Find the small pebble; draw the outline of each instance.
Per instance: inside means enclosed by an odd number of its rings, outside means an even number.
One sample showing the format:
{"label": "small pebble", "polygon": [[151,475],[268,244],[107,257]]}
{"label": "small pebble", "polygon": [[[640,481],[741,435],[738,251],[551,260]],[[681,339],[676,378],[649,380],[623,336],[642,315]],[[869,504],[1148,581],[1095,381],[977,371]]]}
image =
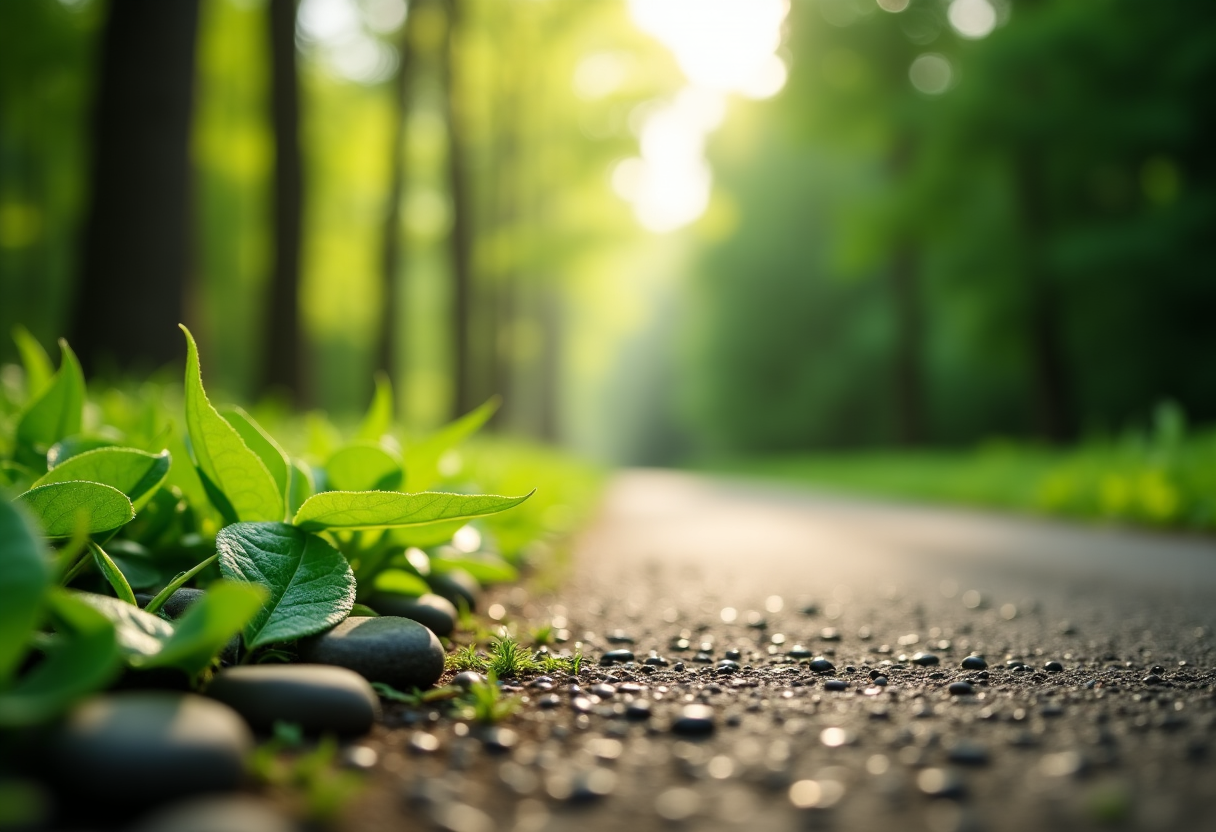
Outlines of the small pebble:
{"label": "small pebble", "polygon": [[737,672],[740,670],[740,666],[736,661],[728,660],[720,661],[717,665],[717,672],[720,674],[732,674]]}
{"label": "small pebble", "polygon": [[1053,660],[1045,663],[1043,668],[1049,672],[1062,672],[1064,669],[1063,665],[1058,661]]}
{"label": "small pebble", "polygon": [[650,718],[651,714],[651,705],[649,701],[645,700],[636,700],[626,706],[625,714],[626,718],[633,720],[645,720]]}
{"label": "small pebble", "polygon": [[672,723],[671,730],[675,733],[685,735],[706,735],[714,732],[714,712],[712,708],[706,705],[696,704],[688,704],[682,709],[681,716]]}
{"label": "small pebble", "polygon": [[921,666],[933,666],[938,665],[940,660],[935,654],[923,652],[917,652],[911,657],[910,661],[914,664]]}
{"label": "small pebble", "polygon": [[809,668],[816,673],[822,673],[833,672],[835,668],[834,664],[825,658],[820,657],[813,660],[809,663]]}
{"label": "small pebble", "polygon": [[609,666],[616,663],[625,663],[634,661],[635,657],[633,651],[623,648],[612,650],[607,652],[600,658],[600,666]]}
{"label": "small pebble", "polygon": [[969,695],[974,694],[974,688],[971,683],[964,681],[955,681],[948,686],[948,692],[952,695]]}
{"label": "small pebble", "polygon": [[969,670],[985,670],[988,666],[986,661],[981,656],[968,656],[962,660],[961,665],[962,669]]}
{"label": "small pebble", "polygon": [[846,682],[838,679],[830,679],[825,682],[825,690],[829,691],[838,692],[847,690],[848,686]]}
{"label": "small pebble", "polygon": [[1162,683],[1162,677],[1154,673],[1147,676],[1143,679],[1143,683],[1147,685],[1158,685]]}

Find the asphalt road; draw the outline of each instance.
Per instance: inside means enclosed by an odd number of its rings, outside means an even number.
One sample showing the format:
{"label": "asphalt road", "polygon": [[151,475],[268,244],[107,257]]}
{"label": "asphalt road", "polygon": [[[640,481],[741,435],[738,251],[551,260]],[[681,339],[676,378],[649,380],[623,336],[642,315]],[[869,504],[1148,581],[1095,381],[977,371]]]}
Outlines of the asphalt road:
{"label": "asphalt road", "polygon": [[[579,540],[570,580],[553,599],[502,593],[509,619],[555,622],[590,660],[576,692],[555,678],[552,691],[523,686],[526,705],[510,725],[516,741],[497,757],[444,721],[430,723],[441,751],[420,761],[399,751],[419,729],[415,717],[391,713],[375,742],[394,778],[413,795],[412,812],[457,832],[648,829],[926,829],[935,832],[1043,829],[1216,829],[1216,540],[1069,525],[1004,516],[840,498],[766,485],[641,469],[616,476],[597,522]],[[687,705],[706,705],[713,730],[701,738],[681,734],[679,720]],[[600,666],[600,657],[614,648],[633,651],[635,664]],[[388,822],[388,807],[361,816],[369,829]],[[984,657],[987,669],[960,666],[972,653]],[[811,657],[826,659],[833,669],[815,672]],[[647,702],[652,716],[637,719],[637,702]],[[649,655],[668,664],[642,665]]]}

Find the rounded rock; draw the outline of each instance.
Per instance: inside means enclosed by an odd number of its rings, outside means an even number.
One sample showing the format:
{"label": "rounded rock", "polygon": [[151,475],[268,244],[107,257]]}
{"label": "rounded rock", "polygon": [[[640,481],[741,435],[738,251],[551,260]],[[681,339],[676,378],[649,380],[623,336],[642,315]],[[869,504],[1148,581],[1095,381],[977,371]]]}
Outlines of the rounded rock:
{"label": "rounded rock", "polygon": [[835,668],[834,664],[825,658],[820,657],[813,660],[809,663],[809,669],[817,673],[824,673],[833,672]]}
{"label": "rounded rock", "polygon": [[1063,665],[1058,661],[1051,660],[1044,664],[1044,669],[1050,672],[1062,672],[1064,669]]}
{"label": "rounded rock", "polygon": [[931,653],[922,652],[918,652],[911,657],[910,661],[914,664],[921,666],[934,666],[939,664],[939,657]]}
{"label": "rounded rock", "polygon": [[395,616],[409,619],[419,622],[439,636],[448,636],[455,630],[458,614],[455,604],[438,594],[430,593],[417,597],[394,593],[375,593],[368,599],[367,605],[382,616]]}
{"label": "rounded rock", "polygon": [[971,695],[975,693],[974,688],[969,682],[960,680],[951,683],[948,687],[949,694],[958,696],[963,695]]}
{"label": "rounded rock", "polygon": [[622,648],[609,651],[603,654],[600,660],[600,666],[607,666],[616,663],[625,663],[634,661],[635,657],[634,653],[630,650]]}
{"label": "rounded rock", "polygon": [[478,609],[481,593],[481,586],[472,575],[462,569],[453,569],[442,574],[432,574],[425,579],[434,593],[448,600],[458,609],[462,603],[472,612]]}
{"label": "rounded rock", "polygon": [[173,804],[145,819],[131,832],[296,832],[296,825],[276,811],[266,802],[247,796],[211,796]]}
{"label": "rounded rock", "polygon": [[93,698],[77,707],[52,737],[45,752],[54,780],[76,798],[107,805],[155,804],[199,794],[237,789],[243,777],[245,756],[253,749],[253,735],[238,713],[218,701],[195,695],[157,692],[131,692]]}
{"label": "rounded rock", "polygon": [[456,674],[450,683],[466,690],[472,689],[473,685],[485,682],[485,677],[473,670],[467,670]]}
{"label": "rounded rock", "polygon": [[961,665],[962,669],[969,670],[985,670],[988,666],[984,658],[977,656],[968,656],[962,660]]}
{"label": "rounded rock", "polygon": [[825,682],[825,690],[832,692],[841,692],[848,689],[847,683],[842,680],[836,679],[830,679]]}
{"label": "rounded rock", "polygon": [[671,730],[675,733],[683,735],[698,736],[708,735],[713,732],[715,727],[713,709],[707,705],[689,704],[682,709],[681,716],[672,723]]}
{"label": "rounded rock", "polygon": [[335,665],[357,672],[371,682],[383,682],[401,690],[430,687],[440,678],[444,669],[444,651],[435,634],[414,620],[391,616],[372,617],[350,616],[327,632],[300,641],[298,647],[300,658],[307,662]]}
{"label": "rounded rock", "polygon": [[325,664],[292,664],[231,667],[218,674],[207,689],[207,695],[233,708],[257,731],[269,732],[277,720],[296,723],[306,732],[315,734],[331,732],[343,736],[361,735],[369,732],[380,711],[378,698],[366,679],[352,670]]}

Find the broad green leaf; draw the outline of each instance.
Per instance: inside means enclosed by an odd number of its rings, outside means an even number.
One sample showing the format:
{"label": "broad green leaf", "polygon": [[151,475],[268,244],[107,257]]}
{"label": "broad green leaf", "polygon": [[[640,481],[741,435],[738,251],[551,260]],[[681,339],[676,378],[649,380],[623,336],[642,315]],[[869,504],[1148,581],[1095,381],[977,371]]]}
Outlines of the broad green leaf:
{"label": "broad green leaf", "polygon": [[465,520],[500,512],[524,502],[531,494],[518,497],[507,497],[492,495],[467,495],[437,492],[425,492],[412,494],[378,491],[349,492],[345,491],[331,491],[315,495],[305,502],[294,518],[294,524],[310,531],[329,529],[353,530],[360,529],[378,529],[415,526],[456,519]]}
{"label": "broad green leaf", "polygon": [[102,448],[116,447],[116,443],[110,439],[98,436],[76,435],[64,439],[54,444],[47,452],[46,456],[47,468],[52,469],[72,458],[86,452]]}
{"label": "broad green leaf", "polygon": [[221,416],[233,426],[249,448],[259,457],[271,475],[281,494],[289,494],[290,470],[286,453],[278,444],[249,414],[239,407],[228,407],[220,410]]}
{"label": "broad green leaf", "polygon": [[293,516],[308,498],[316,492],[315,480],[310,466],[301,460],[291,459],[291,471],[288,501],[288,516]]}
{"label": "broad green leaf", "polygon": [[47,594],[47,604],[59,634],[45,659],[24,676],[8,691],[0,695],[0,726],[12,727],[36,724],[58,715],[79,699],[107,685],[121,669],[121,659],[114,626],[106,616],[68,591],[55,590]]}
{"label": "broad green leaf", "polygon": [[419,549],[429,549],[450,542],[454,534],[467,523],[464,519],[459,518],[454,520],[445,521],[422,526],[407,527],[395,529],[390,532],[392,543],[404,547],[415,547]]}
{"label": "broad green leaf", "polygon": [[160,654],[166,641],[174,634],[174,627],[171,623],[141,609],[137,606],[109,596],[85,592],[72,592],[74,598],[85,603],[102,614],[113,624],[119,650],[128,664],[133,667],[144,667],[153,658]]}
{"label": "broad green leaf", "polygon": [[20,495],[17,500],[25,506],[39,523],[48,538],[69,538],[76,531],[80,521],[88,535],[119,529],[135,516],[131,501],[119,490],[111,486],[93,482],[69,481],[38,486]]}
{"label": "broad green leaf", "polygon": [[371,404],[356,434],[356,440],[375,442],[390,431],[392,424],[394,407],[392,386],[389,377],[384,372],[380,371],[375,374],[375,390]]}
{"label": "broad green leaf", "polygon": [[477,408],[409,447],[406,456],[406,466],[408,474],[408,490],[419,491],[430,487],[439,480],[438,462],[445,452],[453,448],[478,431],[497,411],[501,403],[501,398],[495,395]]}
{"label": "broad green leaf", "polygon": [[240,521],[278,521],[284,517],[284,496],[279,491],[272,476],[256,453],[249,448],[236,429],[218,413],[207,398],[202,382],[197,346],[187,327],[181,326],[187,340],[188,353],[185,377],[185,404],[187,427],[197,465],[207,485],[221,494],[229,506],[216,505],[224,514],[227,507]]}
{"label": "broad green leaf", "polygon": [[378,574],[374,580],[375,590],[392,592],[416,597],[424,595],[431,591],[428,584],[419,576],[402,569],[386,569]]}
{"label": "broad green leaf", "polygon": [[329,488],[333,490],[353,491],[393,490],[401,484],[403,476],[401,460],[375,443],[357,443],[343,447],[330,457],[325,466]]}
{"label": "broad green leaf", "polygon": [[285,523],[238,523],[226,527],[217,535],[216,544],[222,574],[231,580],[262,585],[268,592],[267,603],[244,628],[245,644],[251,649],[267,644],[293,640],[317,633],[340,622],[347,616],[355,599],[355,578],[343,555],[321,538]]}
{"label": "broad green leaf", "polygon": [[518,580],[518,572],[515,567],[495,555],[485,554],[462,554],[449,556],[438,556],[431,559],[432,568],[435,573],[442,574],[458,569],[466,571],[483,585],[512,582]]}
{"label": "broad green leaf", "polygon": [[220,581],[210,585],[202,598],[195,602],[183,616],[175,622],[173,634],[166,640],[160,653],[150,662],[148,666],[170,666],[179,668],[193,675],[205,669],[233,636],[239,634],[262,608],[267,596],[266,590],[257,585]]}
{"label": "broad green leaf", "polygon": [[13,339],[17,346],[25,370],[27,397],[31,400],[42,392],[52,377],[54,370],[49,357],[41,344],[25,327],[18,325],[13,329]]}
{"label": "broad green leaf", "polygon": [[88,547],[99,570],[114,590],[119,600],[136,607],[137,603],[129,583],[122,572],[99,544],[89,540]]}
{"label": "broad green leaf", "polygon": [[37,623],[45,591],[51,581],[49,564],[45,550],[33,525],[26,517],[22,507],[0,499],[0,689],[5,688],[15,668],[22,658],[29,639]]}
{"label": "broad green leaf", "polygon": [[110,485],[127,495],[137,512],[144,506],[164,480],[170,468],[171,460],[167,449],[155,454],[131,448],[100,448],[82,453],[64,461],[54,467],[34,483],[34,487],[52,483],[74,481],[86,481]]}
{"label": "broad green leaf", "polygon": [[66,341],[60,339],[62,357],[61,366],[40,395],[29,403],[19,418],[16,433],[17,443],[25,461],[32,464],[36,458],[45,459],[46,451],[56,442],[81,430],[85,397],[85,382],[79,362]]}

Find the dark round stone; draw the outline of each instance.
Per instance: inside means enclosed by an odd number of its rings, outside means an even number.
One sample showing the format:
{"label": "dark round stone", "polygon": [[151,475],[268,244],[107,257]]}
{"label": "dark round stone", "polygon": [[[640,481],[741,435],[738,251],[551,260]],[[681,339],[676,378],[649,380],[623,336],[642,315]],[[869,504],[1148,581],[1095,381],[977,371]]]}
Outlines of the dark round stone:
{"label": "dark round stone", "polygon": [[630,649],[621,648],[605,652],[600,660],[600,666],[608,666],[617,663],[625,663],[634,661],[635,657],[634,653]]}
{"label": "dark round stone", "polygon": [[825,690],[829,691],[838,692],[847,690],[848,687],[847,683],[842,680],[836,679],[829,679],[824,683]]}
{"label": "dark round stone", "polygon": [[590,693],[603,699],[611,698],[615,696],[616,690],[612,685],[601,683],[595,685],[590,688]]}
{"label": "dark round stone", "polygon": [[646,700],[635,700],[627,705],[625,712],[626,718],[634,720],[642,720],[649,719],[652,712],[650,702]]}
{"label": "dark round stone", "polygon": [[695,654],[692,659],[693,662],[706,664],[714,662],[711,654],[707,652],[702,651]]}
{"label": "dark round stone", "polygon": [[235,790],[243,780],[245,756],[253,749],[253,736],[241,716],[223,703],[197,695],[154,692],[129,692],[94,698],[78,706],[50,739],[46,752],[52,783],[75,800],[93,801],[106,806],[143,806],[204,793]]}
{"label": "dark round stone", "polygon": [[961,661],[961,668],[968,670],[985,670],[988,666],[987,662],[980,656],[968,656]]}
{"label": "dark round stone", "polygon": [[888,679],[884,676],[880,675],[872,679],[872,684],[876,686],[883,687],[888,685]]}
{"label": "dark round stone", "polygon": [[490,726],[480,731],[480,738],[486,750],[496,754],[508,751],[518,743],[518,734],[511,729],[499,726]]}
{"label": "dark round stone", "polygon": [[1060,672],[1064,670],[1063,665],[1057,661],[1053,660],[1045,663],[1043,668],[1049,672]]}
{"label": "dark round stone", "polygon": [[835,668],[834,664],[825,658],[820,657],[813,660],[809,663],[809,668],[816,673],[824,673],[833,672]]}
{"label": "dark round stone", "polygon": [[1160,665],[1155,665],[1149,669],[1151,674],[1161,675],[1165,673],[1165,668]]}
{"label": "dark round stone", "polygon": [[475,578],[463,569],[453,569],[442,574],[433,574],[425,578],[434,593],[448,600],[458,609],[462,603],[471,611],[476,611],[479,607],[481,588]]}
{"label": "dark round stone", "polygon": [[736,649],[729,649],[724,653],[724,658],[728,660],[737,661],[741,659],[742,655],[740,650]]}
{"label": "dark round stone", "polygon": [[130,832],[296,832],[296,824],[278,812],[267,802],[245,795],[235,796],[210,796],[174,803],[146,818]]}
{"label": "dark round stone", "polygon": [[467,670],[456,674],[450,683],[468,690],[474,685],[485,681],[485,677],[475,671]]}
{"label": "dark round stone", "polygon": [[986,747],[978,743],[967,740],[960,740],[951,745],[948,751],[948,758],[950,762],[961,765],[979,766],[986,765],[989,761],[989,755]]}
{"label": "dark round stone", "polygon": [[717,663],[717,672],[721,674],[732,674],[738,672],[740,669],[740,665],[735,661],[727,659]]}
{"label": "dark round stone", "polygon": [[383,682],[401,690],[408,690],[413,687],[428,688],[442,675],[444,667],[444,651],[435,634],[418,622],[394,616],[368,617],[351,616],[325,633],[298,642],[298,654],[306,662],[337,665],[358,672],[370,681]]}
{"label": "dark round stone", "polygon": [[788,654],[791,658],[798,659],[810,659],[813,654],[809,649],[801,645],[795,645],[788,650]]}
{"label": "dark round stone", "polygon": [[649,656],[644,660],[643,664],[647,666],[664,667],[669,664],[668,660],[660,656]]}
{"label": "dark round stone", "polygon": [[[169,618],[176,619],[182,615],[206,593],[201,589],[183,587],[173,592],[161,607],[161,611]],[[140,593],[136,597],[140,606],[145,607],[153,599],[153,595]]]}
{"label": "dark round stone", "polygon": [[921,666],[934,666],[938,665],[940,661],[938,657],[932,653],[918,652],[911,657],[910,661],[914,664]]}
{"label": "dark round stone", "polygon": [[380,711],[378,697],[365,679],[357,673],[341,667],[303,664],[267,665],[232,667],[219,673],[207,688],[207,695],[233,708],[257,731],[269,732],[277,720],[296,723],[307,733],[333,733],[346,736],[361,735],[370,731]]}
{"label": "dark round stone", "polygon": [[1162,677],[1154,673],[1147,676],[1143,679],[1143,683],[1147,685],[1158,685],[1162,683]]}
{"label": "dark round stone", "polygon": [[707,705],[695,704],[689,704],[682,709],[681,716],[672,723],[671,730],[675,733],[683,735],[706,735],[712,733],[715,727],[713,709]]}
{"label": "dark round stone", "polygon": [[374,593],[367,601],[367,606],[383,616],[394,616],[406,618],[419,622],[440,636],[448,636],[455,630],[458,614],[455,605],[448,599],[434,593],[430,593],[417,597],[394,593]]}
{"label": "dark round stone", "polygon": [[952,695],[970,695],[974,694],[974,688],[970,682],[960,680],[951,683],[948,687],[948,692]]}

